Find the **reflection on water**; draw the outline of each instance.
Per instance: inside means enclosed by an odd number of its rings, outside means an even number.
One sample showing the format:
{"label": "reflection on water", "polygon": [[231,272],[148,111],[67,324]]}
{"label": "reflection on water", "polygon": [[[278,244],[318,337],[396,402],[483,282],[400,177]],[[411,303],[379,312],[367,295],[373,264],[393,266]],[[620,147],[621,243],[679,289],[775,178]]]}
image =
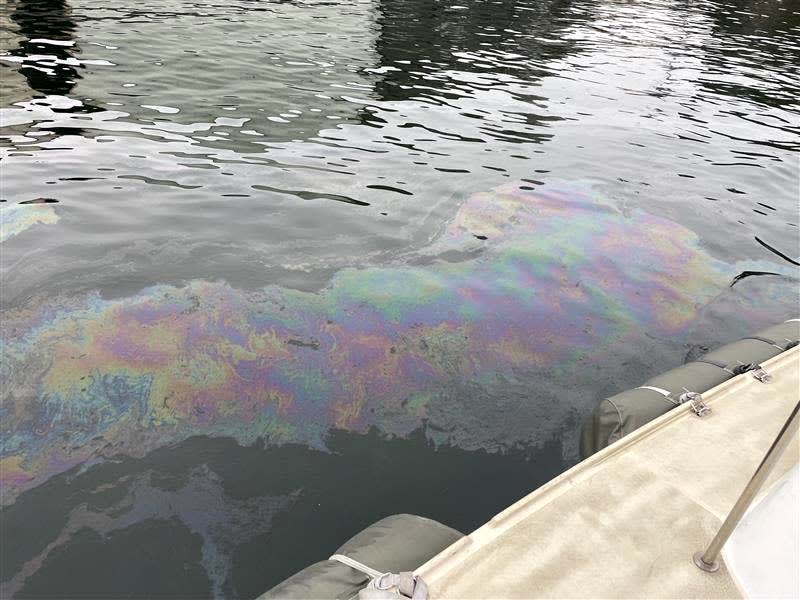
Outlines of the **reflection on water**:
{"label": "reflection on water", "polygon": [[2,198],[0,224],[3,527],[2,594],[252,596],[310,562],[322,558],[356,530],[390,512],[418,512],[466,530],[576,461],[577,426],[600,395],[620,391],[707,348],[797,314],[800,12],[781,2],[592,2],[576,0],[285,2],[145,2],[125,7],[91,0],[79,3],[11,0],[2,7]]}
{"label": "reflection on water", "polygon": [[11,50],[8,55],[22,59],[20,71],[26,78],[31,89],[42,94],[66,95],[71,91],[79,78],[71,48],[74,44],[75,23],[71,19],[71,9],[65,0],[18,0],[10,15],[16,26],[16,32],[20,39],[18,48]]}
{"label": "reflection on water", "polygon": [[[702,49],[708,56],[708,76],[703,78],[703,85],[716,94],[751,100],[756,106],[760,105],[786,109],[794,113],[800,108],[798,101],[798,50],[797,35],[800,30],[800,11],[791,3],[755,0],[742,3],[733,2],[721,3],[716,10],[708,10],[707,14],[712,21],[713,42],[705,44]],[[797,133],[796,119],[768,121],[762,124]],[[731,40],[747,40],[747,52],[725,41]],[[741,111],[738,116],[751,119],[758,116]],[[796,137],[790,147],[799,149]],[[777,37],[787,43],[775,43]]]}

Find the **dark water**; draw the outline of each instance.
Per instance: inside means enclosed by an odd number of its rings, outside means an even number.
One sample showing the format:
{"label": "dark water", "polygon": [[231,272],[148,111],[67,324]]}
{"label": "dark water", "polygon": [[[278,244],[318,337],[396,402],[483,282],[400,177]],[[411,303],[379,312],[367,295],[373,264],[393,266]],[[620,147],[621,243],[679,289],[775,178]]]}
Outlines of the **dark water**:
{"label": "dark water", "polygon": [[600,397],[635,385],[701,351],[798,313],[800,165],[800,3],[793,1],[621,2],[543,1],[179,2],[110,3],[7,0],[0,7],[3,30],[0,62],[2,179],[0,225],[2,376],[2,585],[1,596],[254,596],[305,565],[327,556],[350,535],[382,516],[403,511],[426,515],[466,531],[576,462],[579,424]]}

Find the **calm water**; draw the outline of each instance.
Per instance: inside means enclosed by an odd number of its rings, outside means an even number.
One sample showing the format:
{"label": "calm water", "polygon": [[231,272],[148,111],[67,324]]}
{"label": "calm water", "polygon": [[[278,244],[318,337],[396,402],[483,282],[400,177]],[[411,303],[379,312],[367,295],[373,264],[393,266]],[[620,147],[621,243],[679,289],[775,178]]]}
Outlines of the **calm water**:
{"label": "calm water", "polygon": [[254,596],[311,562],[322,559],[357,530],[387,514],[413,511],[468,531],[511,502],[575,463],[579,425],[600,398],[681,363],[685,357],[798,314],[800,169],[800,3],[794,0],[737,2],[468,0],[136,2],[2,0],[0,233],[2,370],[2,596]]}

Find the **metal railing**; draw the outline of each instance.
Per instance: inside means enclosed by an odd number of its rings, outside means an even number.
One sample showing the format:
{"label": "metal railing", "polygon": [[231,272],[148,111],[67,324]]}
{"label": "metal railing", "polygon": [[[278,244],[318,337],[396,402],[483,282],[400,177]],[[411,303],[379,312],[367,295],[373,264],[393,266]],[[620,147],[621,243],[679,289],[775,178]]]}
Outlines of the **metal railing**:
{"label": "metal railing", "polygon": [[775,464],[791,441],[800,424],[800,401],[794,408],[766,454],[715,536],[705,551],[696,553],[693,558],[695,565],[704,571],[713,572],[719,570],[718,556],[723,547],[769,475]]}

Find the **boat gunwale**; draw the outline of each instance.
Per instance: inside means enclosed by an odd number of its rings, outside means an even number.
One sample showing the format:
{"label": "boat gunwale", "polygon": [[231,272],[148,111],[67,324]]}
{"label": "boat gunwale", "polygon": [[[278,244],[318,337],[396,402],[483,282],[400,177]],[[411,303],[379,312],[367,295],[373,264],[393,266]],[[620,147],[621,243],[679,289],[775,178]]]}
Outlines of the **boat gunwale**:
{"label": "boat gunwale", "polygon": [[[415,573],[427,579],[434,579],[443,576],[483,547],[480,542],[487,542],[500,536],[517,525],[539,508],[552,502],[571,488],[595,475],[605,462],[652,436],[677,420],[685,418],[692,410],[691,403],[687,402],[643,425],[634,431],[597,452],[518,500],[497,514],[484,524],[416,569]],[[749,371],[725,381],[703,394],[703,400],[708,407],[717,404],[737,389],[749,385],[765,385],[755,379]],[[769,372],[783,367],[794,360],[800,360],[800,346],[795,346],[763,362],[762,367]],[[774,487],[775,481],[764,487],[756,498],[755,505]]]}

